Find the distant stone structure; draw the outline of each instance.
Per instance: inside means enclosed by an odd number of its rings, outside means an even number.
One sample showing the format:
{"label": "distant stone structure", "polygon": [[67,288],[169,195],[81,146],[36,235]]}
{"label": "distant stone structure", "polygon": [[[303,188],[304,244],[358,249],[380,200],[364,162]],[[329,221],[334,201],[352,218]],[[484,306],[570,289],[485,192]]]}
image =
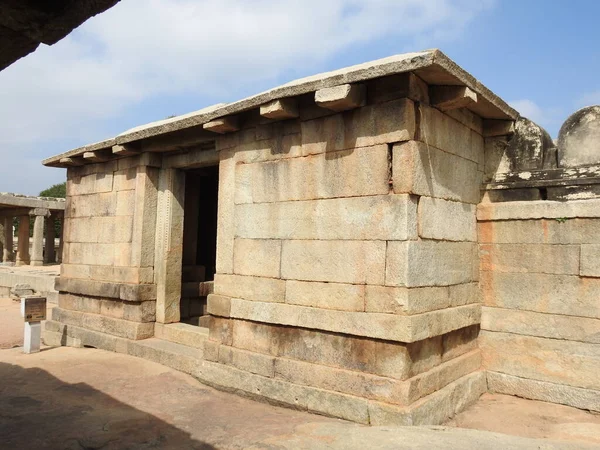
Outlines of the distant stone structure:
{"label": "distant stone structure", "polygon": [[579,166],[575,142],[586,142],[584,162],[590,162],[589,140],[578,129],[585,121],[569,126],[568,169],[559,164],[566,159],[544,130],[524,118],[444,55],[436,50],[396,56],[300,80],[249,98],[132,129],[118,136],[44,160],[46,166],[68,168],[63,265],[56,285],[60,301],[44,331],[47,344],[96,347],[148,358],[186,372],[211,385],[297,408],[369,424],[440,424],[489,390],[600,411],[600,296],[600,268],[596,256],[600,215],[595,165]]}
{"label": "distant stone structure", "polygon": [[[40,266],[46,263],[61,262],[62,252],[62,234],[59,238],[59,251],[57,256],[55,249],[55,241],[56,237],[55,226],[56,221],[63,222],[65,206],[65,199],[42,197],[34,197],[9,193],[0,193],[0,215],[2,219],[0,226],[3,230],[0,245],[2,252],[2,263],[9,263],[13,262],[18,266],[28,265]],[[14,251],[13,234],[13,221],[15,217],[19,220],[18,241],[16,255]],[[30,247],[30,222],[33,218],[33,242]]]}

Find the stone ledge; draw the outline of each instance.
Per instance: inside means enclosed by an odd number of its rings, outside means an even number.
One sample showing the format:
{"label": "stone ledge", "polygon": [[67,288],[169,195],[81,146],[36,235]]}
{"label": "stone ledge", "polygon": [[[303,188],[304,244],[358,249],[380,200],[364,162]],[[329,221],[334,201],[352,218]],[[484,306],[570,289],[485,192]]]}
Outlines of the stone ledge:
{"label": "stone ledge", "polygon": [[64,292],[82,295],[87,295],[95,297],[112,298],[128,301],[139,302],[143,301],[156,300],[156,284],[129,284],[71,278],[61,277],[56,277],[55,289],[60,292]]}
{"label": "stone ledge", "polygon": [[481,330],[510,333],[521,335],[574,341],[600,344],[600,319],[537,312],[491,307],[482,307],[482,313]]}
{"label": "stone ledge", "polygon": [[474,402],[486,391],[485,373],[480,371],[464,376],[436,392],[425,397],[409,407],[401,407],[311,387],[302,386],[281,380],[264,377],[212,362],[204,361],[201,367],[194,376],[204,383],[219,389],[256,399],[276,404],[365,424],[378,425],[436,425],[442,423]]}
{"label": "stone ledge", "polygon": [[480,323],[481,306],[477,304],[462,306],[409,316],[400,316],[388,314],[327,310],[293,305],[258,302],[240,299],[231,299],[230,317],[257,322],[273,324],[287,325],[310,329],[315,329],[366,337],[408,343],[422,340],[447,333],[454,330]]}
{"label": "stone ledge", "polygon": [[520,397],[565,405],[581,409],[600,412],[600,391],[575,387],[513,376],[498,372],[488,371],[487,378],[489,391],[496,393],[516,396]]}
{"label": "stone ledge", "polygon": [[600,199],[591,199],[589,200],[579,200],[567,202],[553,201],[528,201],[493,203],[483,203],[478,205],[477,210],[477,220],[482,221],[508,220],[552,218],[550,219],[583,218],[600,218]]}
{"label": "stone ledge", "polygon": [[92,330],[119,337],[135,340],[145,339],[154,336],[154,322],[146,323],[134,322],[126,320],[113,318],[97,314],[87,313],[65,310],[55,306],[52,311],[52,320],[67,325],[77,326],[86,329]]}

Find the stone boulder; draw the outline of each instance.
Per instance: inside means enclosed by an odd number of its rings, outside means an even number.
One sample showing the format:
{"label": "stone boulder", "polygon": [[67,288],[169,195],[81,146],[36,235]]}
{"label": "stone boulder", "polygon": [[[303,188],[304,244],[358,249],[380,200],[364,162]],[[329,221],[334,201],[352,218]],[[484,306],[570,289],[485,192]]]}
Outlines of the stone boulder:
{"label": "stone boulder", "polygon": [[600,105],[596,105],[583,108],[574,113],[566,120],[559,131],[558,144],[558,160],[560,167],[576,167],[595,164],[600,164]]}

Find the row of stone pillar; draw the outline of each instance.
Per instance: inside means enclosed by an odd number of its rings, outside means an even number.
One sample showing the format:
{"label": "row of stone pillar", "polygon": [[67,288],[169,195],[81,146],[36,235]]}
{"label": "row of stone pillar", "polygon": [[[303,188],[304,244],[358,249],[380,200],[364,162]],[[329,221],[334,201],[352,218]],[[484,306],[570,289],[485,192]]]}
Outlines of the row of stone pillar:
{"label": "row of stone pillar", "polygon": [[[2,261],[6,263],[14,261],[16,266],[29,265],[36,266],[40,266],[46,263],[61,263],[62,259],[62,246],[63,244],[62,233],[59,237],[59,244],[58,255],[56,255],[54,243],[56,235],[55,226],[55,220],[61,221],[61,231],[63,228],[63,213],[56,214],[46,209],[36,208],[30,211],[28,215],[22,215],[18,216],[19,225],[18,228],[18,238],[16,258],[13,252],[13,216],[4,216],[4,238],[2,256]],[[29,243],[30,237],[30,220],[32,216],[34,218],[33,235],[33,242],[30,255]],[[44,224],[46,223],[45,243],[44,242]]]}

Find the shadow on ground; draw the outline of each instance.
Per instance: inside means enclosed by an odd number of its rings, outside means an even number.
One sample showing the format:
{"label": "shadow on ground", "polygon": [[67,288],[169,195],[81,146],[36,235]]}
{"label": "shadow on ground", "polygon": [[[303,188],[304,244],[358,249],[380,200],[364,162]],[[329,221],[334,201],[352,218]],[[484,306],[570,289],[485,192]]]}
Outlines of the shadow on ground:
{"label": "shadow on ground", "polygon": [[39,368],[23,368],[12,364],[0,363],[0,434],[3,448],[18,449],[100,449],[104,450],[121,449],[171,448],[176,449],[215,449],[212,445],[192,439],[189,434],[163,421],[152,415],[129,406],[99,391],[84,383],[68,384]]}

